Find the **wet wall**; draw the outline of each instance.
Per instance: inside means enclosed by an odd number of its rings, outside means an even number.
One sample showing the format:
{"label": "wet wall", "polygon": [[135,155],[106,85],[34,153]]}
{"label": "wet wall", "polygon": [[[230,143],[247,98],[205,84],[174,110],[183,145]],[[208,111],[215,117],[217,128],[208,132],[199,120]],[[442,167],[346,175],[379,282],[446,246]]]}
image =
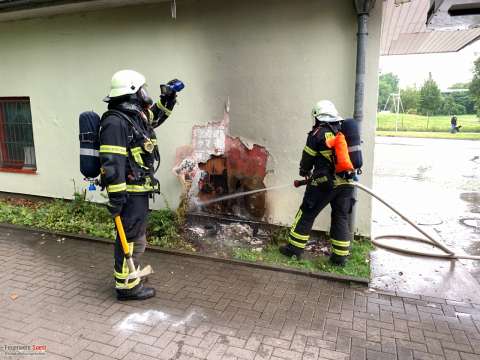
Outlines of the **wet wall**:
{"label": "wet wall", "polygon": [[[187,88],[180,94],[177,107],[171,117],[157,132],[162,159],[159,175],[164,193],[172,207],[178,204],[181,187],[171,170],[175,164],[177,148],[191,143],[191,131],[194,126],[222,119],[226,98],[230,99],[230,136],[248,140],[268,150],[272,165],[264,180],[265,187],[292,182],[297,177],[298,163],[307,133],[311,125],[310,114],[312,104],[324,97],[335,102],[343,116],[352,116],[355,75],[356,17],[351,0],[308,0],[296,2],[284,0],[246,1],[194,0],[177,2],[177,21],[170,18],[170,4],[137,6],[0,24],[0,41],[2,48],[0,75],[0,96],[29,96],[31,101],[34,139],[38,171],[36,175],[0,173],[0,191],[4,191],[56,197],[71,197],[74,189],[72,179],[79,185],[82,181],[78,166],[78,114],[86,110],[105,111],[105,105],[101,100],[107,94],[112,73],[120,69],[131,68],[145,74],[152,96],[159,96],[158,85],[176,77],[185,81]],[[381,1],[370,16],[366,86],[366,117],[363,125],[365,166],[362,181],[369,186],[371,182],[381,16]],[[290,189],[266,193],[266,220],[280,224],[289,224],[302,198],[302,190]],[[370,201],[361,196],[358,211],[358,230],[365,235],[370,233]],[[318,229],[328,229],[329,215],[326,211],[314,226]],[[152,208],[161,208],[164,204],[158,197]],[[105,201],[99,194],[91,194],[92,200]]]}

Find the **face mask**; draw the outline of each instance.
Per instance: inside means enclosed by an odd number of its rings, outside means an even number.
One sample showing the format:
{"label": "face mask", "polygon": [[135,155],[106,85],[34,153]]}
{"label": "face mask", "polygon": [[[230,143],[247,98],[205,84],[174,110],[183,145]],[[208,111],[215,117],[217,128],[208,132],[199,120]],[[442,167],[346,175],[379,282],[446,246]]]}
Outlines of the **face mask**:
{"label": "face mask", "polygon": [[152,104],[153,106],[153,101],[151,97],[149,95],[146,89],[146,85],[145,85],[141,87],[138,92],[138,96],[139,98],[145,106],[146,107],[150,107]]}

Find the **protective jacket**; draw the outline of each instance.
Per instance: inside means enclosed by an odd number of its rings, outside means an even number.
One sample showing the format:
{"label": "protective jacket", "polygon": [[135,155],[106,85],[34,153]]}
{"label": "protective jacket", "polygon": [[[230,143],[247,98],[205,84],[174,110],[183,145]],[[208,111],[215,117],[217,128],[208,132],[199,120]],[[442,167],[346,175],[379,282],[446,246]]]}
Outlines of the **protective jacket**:
{"label": "protective jacket", "polygon": [[163,98],[147,110],[132,102],[109,103],[108,111],[102,116],[100,132],[100,147],[101,177],[102,185],[106,187],[111,204],[121,204],[126,202],[127,194],[140,194],[151,193],[158,188],[158,180],[154,178],[155,168],[155,162],[159,162],[160,158],[154,129],[160,125],[169,117],[176,101],[168,101]]}
{"label": "protective jacket", "polygon": [[306,144],[303,150],[300,165],[300,175],[305,176],[312,175],[312,184],[327,191],[339,185],[350,183],[352,181],[346,179],[340,174],[335,173],[335,150],[327,145],[327,140],[335,138],[336,134],[340,129],[338,124],[329,124],[316,122],[316,123],[308,135]]}

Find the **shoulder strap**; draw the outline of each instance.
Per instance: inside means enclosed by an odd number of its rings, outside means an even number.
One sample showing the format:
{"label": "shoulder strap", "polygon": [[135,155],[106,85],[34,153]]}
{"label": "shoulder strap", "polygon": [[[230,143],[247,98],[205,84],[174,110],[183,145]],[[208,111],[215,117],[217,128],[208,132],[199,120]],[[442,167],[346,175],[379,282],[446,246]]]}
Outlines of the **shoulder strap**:
{"label": "shoulder strap", "polygon": [[111,109],[109,110],[103,114],[102,119],[102,120],[108,116],[109,115],[115,115],[121,118],[127,122],[132,128],[136,134],[141,134],[144,138],[145,136],[142,131],[139,127],[131,118],[122,112],[118,110]]}

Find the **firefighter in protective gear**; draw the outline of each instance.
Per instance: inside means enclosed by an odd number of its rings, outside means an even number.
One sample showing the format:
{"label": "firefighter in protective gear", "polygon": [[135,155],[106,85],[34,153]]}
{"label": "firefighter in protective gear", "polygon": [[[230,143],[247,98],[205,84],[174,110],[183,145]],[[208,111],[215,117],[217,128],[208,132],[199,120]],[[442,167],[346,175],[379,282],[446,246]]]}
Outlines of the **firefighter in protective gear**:
{"label": "firefighter in protective gear", "polygon": [[321,100],[313,107],[312,114],[314,125],[308,136],[306,144],[303,150],[300,166],[300,176],[310,179],[305,192],[302,204],[296,215],[289,233],[289,243],[278,250],[285,256],[301,258],[305,247],[310,237],[311,230],[315,219],[322,210],[329,204],[332,208],[330,233],[332,249],[330,260],[333,264],[343,266],[347,259],[353,234],[349,226],[349,219],[352,210],[354,189],[347,173],[335,173],[335,149],[332,141],[340,130],[342,118],[339,114],[333,103],[327,100]]}
{"label": "firefighter in protective gear", "polygon": [[[104,100],[108,105],[108,111],[104,113],[101,120],[100,141],[101,181],[108,193],[109,201],[108,207],[113,217],[120,215],[136,269],[140,263],[140,258],[146,248],[146,233],[149,199],[155,192],[159,192],[159,183],[154,175],[160,158],[154,129],[163,123],[171,113],[176,101],[176,93],[170,89],[161,95],[159,101],[154,104],[147,91],[145,77],[134,70],[123,70],[113,74],[110,93]],[[118,300],[146,299],[155,296],[155,289],[144,286],[140,278],[126,280],[129,273],[118,234],[114,248],[114,275]]]}

